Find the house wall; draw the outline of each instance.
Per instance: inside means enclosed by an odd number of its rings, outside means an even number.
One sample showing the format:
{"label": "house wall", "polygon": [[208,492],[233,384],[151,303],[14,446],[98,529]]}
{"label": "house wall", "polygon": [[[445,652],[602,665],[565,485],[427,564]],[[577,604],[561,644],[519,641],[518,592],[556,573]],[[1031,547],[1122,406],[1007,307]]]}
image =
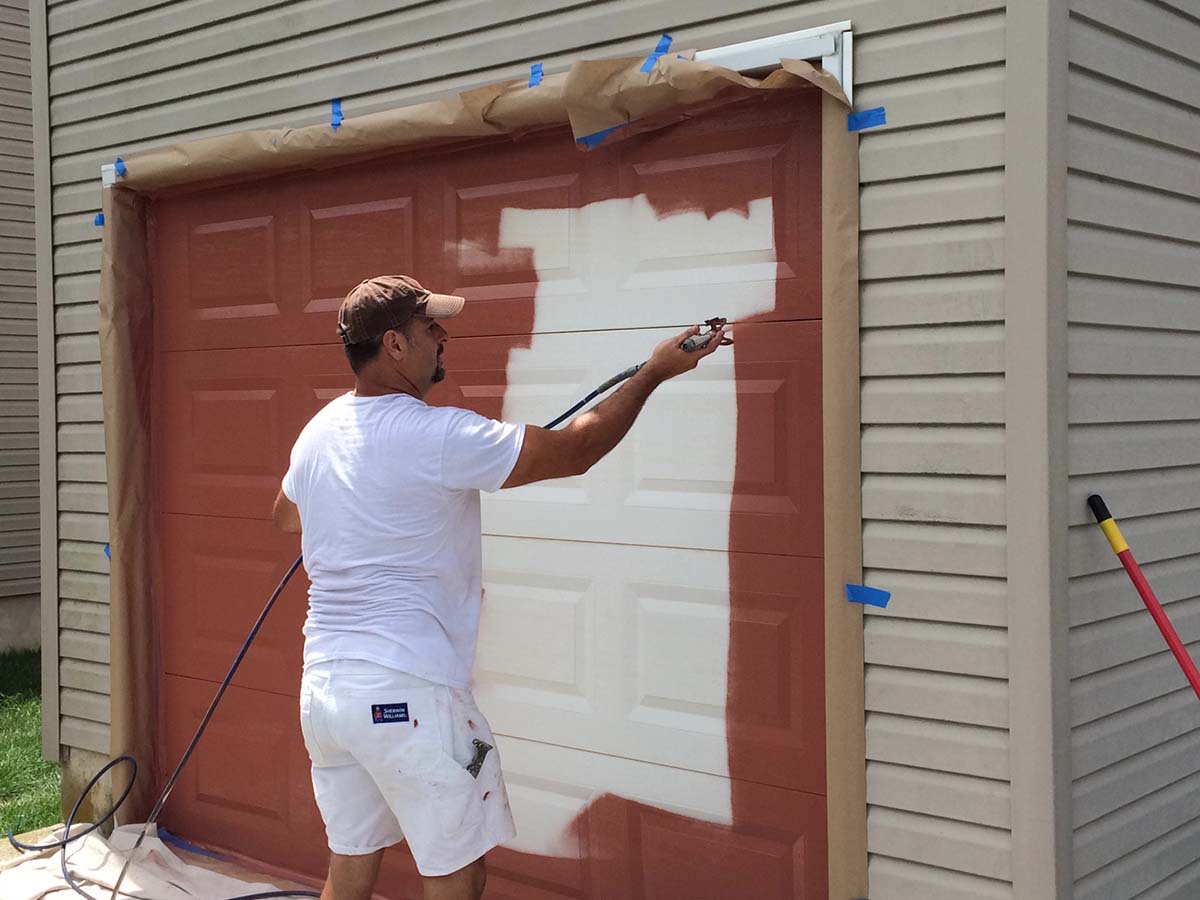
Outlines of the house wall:
{"label": "house wall", "polygon": [[1200,141],[1200,9],[1186,0],[1130,3],[1072,0],[1069,29],[1067,218],[1068,222],[1070,573],[1069,603],[1075,896],[1081,900],[1116,896],[1153,900],[1196,896],[1200,878],[1200,705],[1086,508],[1087,494],[1102,493],[1193,657],[1200,648],[1200,429]]}
{"label": "house wall", "polygon": [[0,651],[38,647],[40,642],[39,609],[39,506],[36,303],[35,299],[34,210],[29,3],[11,0],[0,5]]}

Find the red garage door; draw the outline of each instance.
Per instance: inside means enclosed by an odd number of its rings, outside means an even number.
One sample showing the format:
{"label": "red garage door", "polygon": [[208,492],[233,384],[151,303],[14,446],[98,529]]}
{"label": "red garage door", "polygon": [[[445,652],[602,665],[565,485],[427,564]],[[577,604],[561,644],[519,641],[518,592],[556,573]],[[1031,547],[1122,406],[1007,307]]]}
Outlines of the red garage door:
{"label": "red garage door", "polygon": [[[468,296],[467,312],[451,324],[447,380],[432,401],[469,406],[491,416],[541,423],[688,323],[721,314],[740,321],[734,348],[658,391],[625,444],[587,475],[485,498],[485,592],[476,693],[498,733],[520,837],[492,855],[490,898],[824,898],[826,878],[822,577],[819,97],[763,98],[583,155],[564,133],[399,158],[158,200],[153,214],[157,367],[155,410],[161,549],[162,759],[177,759],[254,616],[300,544],[272,529],[268,515],[292,442],[310,415],[353,383],[333,331],[334,311],[350,287],[371,274],[407,271],[431,287]],[[169,828],[310,875],[323,875],[326,854],[296,716],[305,597],[298,583],[279,602],[162,816]],[[419,897],[410,860],[399,850],[388,855],[381,889],[387,896]]]}

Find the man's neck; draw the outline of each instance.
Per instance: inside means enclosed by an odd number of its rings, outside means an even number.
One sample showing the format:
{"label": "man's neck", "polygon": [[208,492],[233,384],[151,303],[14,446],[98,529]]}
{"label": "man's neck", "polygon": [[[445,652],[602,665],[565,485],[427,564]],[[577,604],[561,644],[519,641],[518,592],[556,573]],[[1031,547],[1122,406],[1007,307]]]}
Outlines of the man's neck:
{"label": "man's neck", "polygon": [[406,394],[418,399],[422,399],[415,386],[401,375],[394,381],[382,381],[360,375],[356,377],[353,395],[361,397],[373,397],[394,394]]}

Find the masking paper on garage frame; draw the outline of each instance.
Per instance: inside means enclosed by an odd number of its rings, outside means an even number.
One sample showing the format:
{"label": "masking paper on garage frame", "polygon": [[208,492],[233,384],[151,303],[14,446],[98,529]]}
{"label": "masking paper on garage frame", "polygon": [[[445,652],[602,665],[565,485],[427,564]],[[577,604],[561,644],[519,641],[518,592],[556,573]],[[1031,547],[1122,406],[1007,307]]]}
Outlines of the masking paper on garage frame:
{"label": "masking paper on garage frame", "polygon": [[343,120],[337,131],[328,124],[238,133],[155,149],[126,157],[126,174],[103,193],[104,222],[100,307],[101,360],[111,548],[111,752],[137,757],[143,773],[120,817],[123,822],[143,820],[161,787],[156,774],[176,761],[157,759],[158,657],[155,593],[158,572],[151,408],[154,350],[152,262],[148,257],[148,221],[154,196],[339,166],[407,151],[473,143],[569,125],[576,141],[611,128],[602,145],[703,115],[765,92],[823,90],[821,113],[822,370],[826,759],[830,897],[841,900],[866,894],[866,805],[862,611],[844,600],[843,585],[861,581],[858,240],[858,140],[847,128],[845,96],[835,78],[803,61],[787,60],[762,81],[691,59],[691,53],[661,57],[649,74],[640,71],[644,58],[578,61],[567,72],[549,76],[532,89],[524,79],[496,83],[449,98]]}

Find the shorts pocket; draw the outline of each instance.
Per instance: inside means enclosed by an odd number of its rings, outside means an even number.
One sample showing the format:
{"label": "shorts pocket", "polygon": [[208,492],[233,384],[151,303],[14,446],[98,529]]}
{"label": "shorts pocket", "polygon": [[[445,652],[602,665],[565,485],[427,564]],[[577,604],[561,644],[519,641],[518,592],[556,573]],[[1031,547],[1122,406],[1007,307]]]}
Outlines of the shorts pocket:
{"label": "shorts pocket", "polygon": [[337,726],[344,738],[344,745],[364,767],[373,772],[388,773],[403,777],[419,776],[437,769],[442,755],[442,736],[436,712],[434,687],[408,688],[366,692],[348,692],[338,698]]}
{"label": "shorts pocket", "polygon": [[480,828],[484,820],[479,782],[469,772],[450,755],[443,751],[438,767],[421,777],[428,785],[430,793],[430,813],[437,824],[437,831],[442,839],[452,839],[472,828]]}
{"label": "shorts pocket", "polygon": [[315,738],[315,733],[312,721],[312,692],[310,686],[302,681],[299,703],[299,709],[300,725],[304,743],[311,760],[315,763],[320,764],[320,753]]}

